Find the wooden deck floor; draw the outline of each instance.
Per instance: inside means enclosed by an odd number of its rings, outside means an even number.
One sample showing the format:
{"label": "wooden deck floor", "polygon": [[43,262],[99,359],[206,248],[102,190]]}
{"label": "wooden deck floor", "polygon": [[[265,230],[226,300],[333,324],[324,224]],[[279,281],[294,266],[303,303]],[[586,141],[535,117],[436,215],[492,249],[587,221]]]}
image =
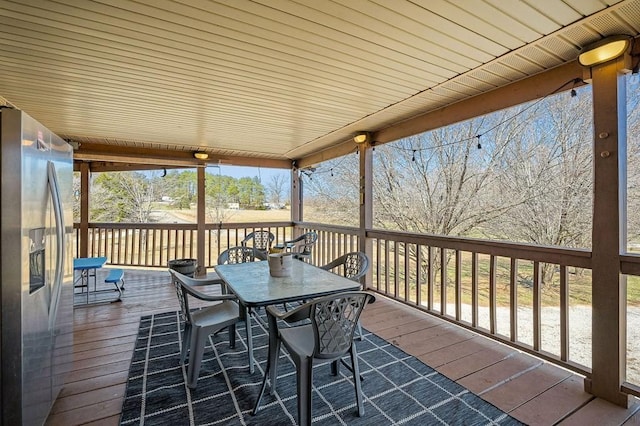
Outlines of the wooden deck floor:
{"label": "wooden deck floor", "polygon": [[[378,297],[376,302],[365,309],[362,318],[363,326],[423,361],[526,424],[535,425],[640,425],[640,405],[636,401],[629,410],[621,408],[585,393],[581,377],[439,319],[383,297]],[[74,309],[74,329],[73,361],[67,383],[58,398],[46,423],[51,426],[94,425],[118,425],[130,360],[141,315],[178,309],[177,300],[167,271],[126,270],[126,288],[122,302]]]}

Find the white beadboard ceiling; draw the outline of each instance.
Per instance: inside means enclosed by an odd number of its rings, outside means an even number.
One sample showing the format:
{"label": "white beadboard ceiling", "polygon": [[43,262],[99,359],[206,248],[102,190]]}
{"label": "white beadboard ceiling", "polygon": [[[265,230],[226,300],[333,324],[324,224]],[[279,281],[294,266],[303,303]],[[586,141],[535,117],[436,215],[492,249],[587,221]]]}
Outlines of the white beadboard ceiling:
{"label": "white beadboard ceiling", "polygon": [[203,149],[215,154],[281,159],[299,158],[343,142],[358,130],[379,130],[391,124],[501,86],[576,59],[580,48],[611,33],[637,35],[640,30],[640,0],[177,0],[0,0],[0,99],[25,111],[64,138],[80,142],[181,150]]}

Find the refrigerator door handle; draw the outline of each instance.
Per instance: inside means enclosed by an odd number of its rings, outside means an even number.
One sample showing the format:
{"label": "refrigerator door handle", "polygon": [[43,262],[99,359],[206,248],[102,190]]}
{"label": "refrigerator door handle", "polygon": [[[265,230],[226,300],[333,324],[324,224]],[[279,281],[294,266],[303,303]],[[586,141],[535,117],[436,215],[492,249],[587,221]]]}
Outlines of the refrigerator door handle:
{"label": "refrigerator door handle", "polygon": [[47,169],[48,177],[48,186],[50,191],[55,219],[56,247],[57,245],[55,275],[51,290],[51,296],[49,310],[49,329],[53,329],[57,314],[59,301],[61,293],[63,277],[65,237],[65,231],[62,202],[61,201],[55,165],[52,161],[48,161]]}

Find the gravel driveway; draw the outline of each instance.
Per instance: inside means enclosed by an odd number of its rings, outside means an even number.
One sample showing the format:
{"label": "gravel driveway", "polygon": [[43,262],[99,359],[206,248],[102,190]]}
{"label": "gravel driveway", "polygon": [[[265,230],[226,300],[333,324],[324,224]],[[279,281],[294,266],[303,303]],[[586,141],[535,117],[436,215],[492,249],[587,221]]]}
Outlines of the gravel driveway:
{"label": "gravel driveway", "polygon": [[[569,317],[570,360],[591,368],[591,306],[570,306]],[[627,312],[627,381],[635,384],[640,385],[640,307],[628,307]],[[544,307],[541,312],[542,332],[542,350],[560,355],[560,307]],[[531,325],[533,318],[532,309],[520,308],[518,312],[518,341],[531,345],[533,340],[533,333]],[[505,307],[498,307],[497,312],[498,333],[508,336],[510,328],[510,309]],[[489,309],[485,307],[479,307],[478,318],[480,327],[489,329]],[[462,305],[462,319],[471,322],[471,305]],[[454,305],[447,305],[448,313],[456,312]]]}

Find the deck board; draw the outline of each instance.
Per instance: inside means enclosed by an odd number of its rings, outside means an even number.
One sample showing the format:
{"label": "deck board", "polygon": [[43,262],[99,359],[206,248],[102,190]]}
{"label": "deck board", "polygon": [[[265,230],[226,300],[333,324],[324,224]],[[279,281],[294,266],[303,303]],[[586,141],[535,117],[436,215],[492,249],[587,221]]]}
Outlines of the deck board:
{"label": "deck board", "polygon": [[[637,403],[627,410],[593,397],[584,391],[583,378],[514,349],[441,319],[378,295],[376,302],[365,309],[361,320],[363,327],[377,334],[471,390],[526,424],[539,425],[561,424],[566,425],[604,424],[611,425],[636,425],[640,423],[640,411]],[[179,309],[175,293],[167,271],[127,269],[127,285],[121,302],[78,308],[74,311],[74,346],[61,349],[73,354],[73,362],[62,366],[70,371],[66,385],[59,396],[46,423],[49,426],[97,425],[112,426],[118,425],[129,366],[140,317],[145,315]]]}

